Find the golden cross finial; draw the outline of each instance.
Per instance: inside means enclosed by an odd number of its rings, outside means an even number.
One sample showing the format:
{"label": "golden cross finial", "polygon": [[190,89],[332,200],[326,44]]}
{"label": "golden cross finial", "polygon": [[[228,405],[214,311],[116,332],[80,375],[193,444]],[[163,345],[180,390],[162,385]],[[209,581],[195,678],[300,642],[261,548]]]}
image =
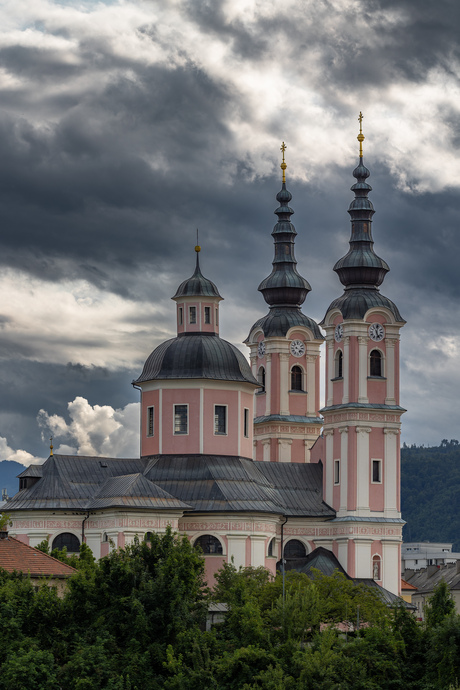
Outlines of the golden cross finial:
{"label": "golden cross finial", "polygon": [[280,166],[282,170],[283,174],[282,182],[285,183],[286,179],[285,178],[285,171],[287,167],[287,165],[285,162],[285,151],[287,147],[283,141],[281,146],[280,149],[282,153],[282,162]]}
{"label": "golden cross finial", "polygon": [[359,115],[358,120],[360,124],[360,132],[357,138],[359,142],[360,146],[360,152],[359,154],[361,159],[363,157],[363,153],[362,144],[365,138],[363,134],[362,133],[362,125],[363,115],[361,111],[360,111]]}
{"label": "golden cross finial", "polygon": [[199,231],[197,227],[196,232],[197,239],[196,243],[195,250],[198,254],[201,250],[201,248],[199,244]]}
{"label": "golden cross finial", "polygon": [[50,440],[50,456],[53,456],[53,447],[52,440],[53,442],[53,438],[51,435]]}

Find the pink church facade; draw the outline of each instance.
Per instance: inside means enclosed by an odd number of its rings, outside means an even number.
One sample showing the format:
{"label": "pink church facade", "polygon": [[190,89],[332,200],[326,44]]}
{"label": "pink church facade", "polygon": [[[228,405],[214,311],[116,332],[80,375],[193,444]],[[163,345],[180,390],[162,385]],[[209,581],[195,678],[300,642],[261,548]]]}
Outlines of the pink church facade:
{"label": "pink church facade", "polygon": [[[350,213],[352,225],[349,253],[333,267],[344,287],[344,294],[332,302],[320,326],[301,310],[311,285],[297,272],[294,250],[295,229],[292,223],[291,193],[286,189],[284,160],[282,189],[277,196],[273,270],[259,285],[269,311],[250,328],[247,340],[250,364],[238,349],[219,337],[219,312],[222,299],[215,284],[201,274],[198,246],[195,273],[180,285],[173,299],[176,305],[177,335],[153,350],[135,384],[141,395],[141,454],[136,459],[94,458],[52,455],[41,468],[28,468],[20,477],[22,487],[11,503],[14,536],[34,546],[47,537],[77,547],[83,538],[98,558],[110,550],[171,526],[203,549],[209,584],[223,563],[232,561],[236,566],[264,566],[274,574],[281,560],[307,560],[319,546],[328,550],[351,578],[372,579],[395,595],[399,593],[401,531],[399,438],[402,409],[399,402],[399,334],[404,322],[396,306],[378,291],[389,266],[374,253],[371,231],[373,208],[368,196],[367,171],[360,156]],[[325,405],[320,409],[320,353],[324,340],[326,351],[325,374]]]}

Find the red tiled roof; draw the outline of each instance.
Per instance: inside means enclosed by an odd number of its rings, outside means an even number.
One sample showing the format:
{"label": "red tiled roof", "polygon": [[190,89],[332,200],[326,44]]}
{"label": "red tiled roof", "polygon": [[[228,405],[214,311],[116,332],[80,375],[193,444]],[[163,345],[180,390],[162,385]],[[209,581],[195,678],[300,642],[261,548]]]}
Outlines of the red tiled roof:
{"label": "red tiled roof", "polygon": [[419,589],[415,586],[409,583],[403,579],[401,577],[401,590],[403,591],[412,590],[416,590]]}
{"label": "red tiled roof", "polygon": [[58,560],[36,549],[31,547],[12,537],[0,539],[0,567],[9,572],[14,571],[28,573],[32,576],[41,576],[68,577],[76,572],[74,568],[65,564]]}

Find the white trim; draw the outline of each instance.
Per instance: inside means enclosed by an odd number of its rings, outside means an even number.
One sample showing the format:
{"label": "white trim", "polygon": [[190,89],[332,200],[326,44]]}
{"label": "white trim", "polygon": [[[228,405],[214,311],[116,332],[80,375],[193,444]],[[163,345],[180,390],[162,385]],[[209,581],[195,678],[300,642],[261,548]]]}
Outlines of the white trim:
{"label": "white trim", "polygon": [[160,387],[159,392],[159,432],[158,436],[159,440],[159,454],[163,453],[162,452],[162,399],[162,390]]}
{"label": "white trim", "polygon": [[335,459],[334,462],[334,477],[333,475],[334,486],[339,486],[340,484],[341,474],[340,459]]}
{"label": "white trim", "polygon": [[241,391],[238,391],[238,404],[237,408],[238,416],[238,455],[241,456]]}
{"label": "white trim", "polygon": [[[177,403],[173,403],[172,427],[172,430],[173,436],[188,436],[189,434],[189,404],[184,402],[180,403],[179,402]],[[176,434],[175,429],[175,418],[176,414],[175,409],[178,406],[186,406],[187,410],[187,429],[186,433],[177,432]]]}
{"label": "white trim", "polygon": [[[243,411],[243,437],[249,439],[250,437],[250,409],[244,406]],[[245,422],[246,422],[245,418],[245,414],[247,411],[247,425],[246,423],[247,429],[247,434],[244,433]]]}
{"label": "white trim", "polygon": [[[155,435],[155,407],[154,405],[150,405],[146,407],[147,414],[146,427],[146,437],[149,438],[153,438]],[[149,432],[150,426],[150,410],[152,410],[152,431],[151,435]]]}
{"label": "white trim", "polygon": [[203,447],[204,449],[204,389],[200,387],[200,397],[199,428],[199,440],[200,454],[204,453]]}
{"label": "white trim", "polygon": [[[384,484],[383,483],[383,463],[382,459],[376,458],[371,458],[370,461],[370,470],[371,484],[380,485]],[[379,464],[379,478],[381,478],[377,481],[374,481],[373,477],[374,475],[374,462],[380,463]]]}

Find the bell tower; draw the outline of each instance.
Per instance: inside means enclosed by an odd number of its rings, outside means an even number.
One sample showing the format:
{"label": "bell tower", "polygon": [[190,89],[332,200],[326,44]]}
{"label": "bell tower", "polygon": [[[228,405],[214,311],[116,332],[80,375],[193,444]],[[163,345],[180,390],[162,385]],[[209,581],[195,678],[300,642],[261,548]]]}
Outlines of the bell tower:
{"label": "bell tower", "polygon": [[350,249],[346,255],[335,264],[334,269],[344,287],[343,295],[331,303],[321,324],[326,331],[326,405],[321,411],[324,416],[324,500],[338,512],[333,522],[335,533],[333,548],[341,564],[352,577],[373,578],[386,589],[398,594],[400,583],[400,545],[403,522],[400,511],[400,418],[405,410],[399,405],[399,332],[405,322],[395,304],[380,293],[379,288],[389,270],[388,264],[374,253],[371,227],[374,209],[368,195],[372,188],[366,181],[370,174],[363,161],[362,116],[360,112],[359,163],[353,172],[356,182],[351,189],[356,194],[348,210],[351,217]]}
{"label": "bell tower", "polygon": [[294,241],[297,233],[290,219],[294,211],[289,205],[293,195],[286,189],[286,178],[285,145],[283,141],[282,147],[282,189],[276,196],[279,206],[275,212],[279,219],[271,233],[274,239],[275,253],[272,273],[261,282],[258,288],[270,308],[269,313],[254,324],[246,341],[249,347],[253,374],[261,385],[256,393],[256,411],[254,423],[254,459],[262,461],[310,463],[310,449],[320,433],[322,421],[318,414],[319,404],[319,348],[324,339],[316,322],[302,313],[301,306],[311,288],[308,282],[298,273],[294,253]]}

